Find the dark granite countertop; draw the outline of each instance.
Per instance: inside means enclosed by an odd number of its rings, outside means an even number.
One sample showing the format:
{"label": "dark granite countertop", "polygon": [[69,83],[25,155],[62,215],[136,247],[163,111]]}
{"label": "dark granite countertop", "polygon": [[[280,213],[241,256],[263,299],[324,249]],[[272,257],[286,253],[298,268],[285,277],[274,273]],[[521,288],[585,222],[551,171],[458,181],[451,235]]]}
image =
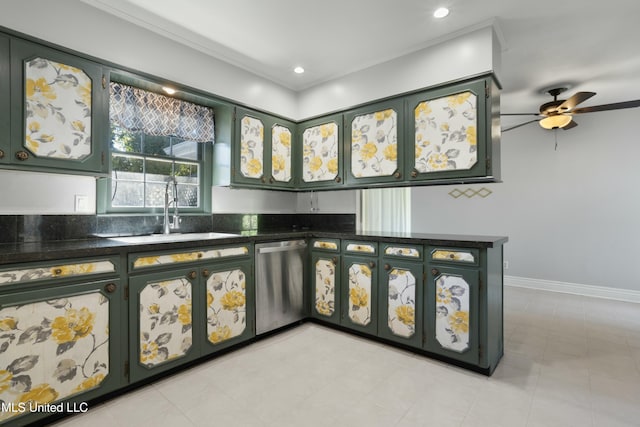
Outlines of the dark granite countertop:
{"label": "dark granite countertop", "polygon": [[51,260],[56,259],[116,255],[132,252],[214,246],[248,242],[258,242],[313,237],[319,237],[361,240],[366,239],[389,242],[397,242],[479,248],[487,248],[499,246],[507,242],[508,238],[504,236],[485,236],[444,234],[369,232],[365,233],[351,232],[343,232],[315,230],[288,230],[278,231],[273,230],[262,232],[254,232],[250,235],[242,235],[212,239],[171,242],[139,243],[125,243],[107,238],[94,238],[71,240],[13,243],[0,244],[0,264],[6,264],[22,262]]}

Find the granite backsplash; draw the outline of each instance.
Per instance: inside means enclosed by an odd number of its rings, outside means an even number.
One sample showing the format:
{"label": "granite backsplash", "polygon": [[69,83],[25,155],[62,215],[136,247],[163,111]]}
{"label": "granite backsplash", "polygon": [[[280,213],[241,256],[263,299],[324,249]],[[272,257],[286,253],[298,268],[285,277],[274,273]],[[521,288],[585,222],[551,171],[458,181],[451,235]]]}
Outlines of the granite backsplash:
{"label": "granite backsplash", "polygon": [[[101,235],[136,235],[158,233],[162,231],[162,216],[156,215],[0,215],[0,243],[30,242],[86,239]],[[180,233],[213,231],[224,232],[270,232],[282,230],[317,230],[347,232],[355,232],[355,214],[213,214],[213,215],[181,216]]]}

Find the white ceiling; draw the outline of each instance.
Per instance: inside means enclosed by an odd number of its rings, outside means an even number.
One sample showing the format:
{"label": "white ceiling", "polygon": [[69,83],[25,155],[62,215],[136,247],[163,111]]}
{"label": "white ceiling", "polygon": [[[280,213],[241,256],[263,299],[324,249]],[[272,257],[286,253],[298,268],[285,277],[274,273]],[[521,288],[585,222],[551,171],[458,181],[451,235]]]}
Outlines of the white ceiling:
{"label": "white ceiling", "polygon": [[[552,99],[543,90],[551,87],[569,86],[567,97],[577,91],[593,91],[599,94],[580,106],[586,106],[640,99],[640,0],[609,0],[605,2],[590,0],[365,0],[326,0],[315,2],[293,0],[82,0],[87,3],[276,82],[295,91],[301,91],[315,85],[418,50],[474,28],[494,22],[503,45],[501,82],[503,86],[502,112],[536,112],[539,105]],[[441,4],[450,8],[450,16],[440,21],[432,17],[433,10]],[[503,118],[503,126],[524,121],[520,118]],[[291,69],[299,64],[308,71],[302,75],[295,74]]]}

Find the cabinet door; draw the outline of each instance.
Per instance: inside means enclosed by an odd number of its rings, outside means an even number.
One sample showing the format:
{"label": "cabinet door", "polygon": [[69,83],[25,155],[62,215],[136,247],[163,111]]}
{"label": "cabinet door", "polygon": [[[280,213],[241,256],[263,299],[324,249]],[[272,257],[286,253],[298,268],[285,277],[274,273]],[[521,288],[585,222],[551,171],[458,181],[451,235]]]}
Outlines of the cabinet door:
{"label": "cabinet door", "polygon": [[298,139],[301,143],[302,152],[299,156],[299,186],[306,189],[334,187],[343,184],[343,165],[342,116],[338,114],[309,121],[299,125],[299,135]]}
{"label": "cabinet door", "polygon": [[[0,310],[0,400],[3,404],[3,409],[0,413],[0,422],[15,419],[16,425],[25,425],[51,413],[29,414],[31,400],[36,404],[52,403],[68,399],[73,402],[83,402],[114,390],[123,385],[123,372],[124,362],[120,356],[121,342],[121,329],[123,294],[117,280],[108,281],[86,282],[73,285],[49,286],[35,290],[2,295]],[[26,405],[26,411],[20,411],[20,404]],[[16,410],[6,411],[4,404]]]}
{"label": "cabinet door", "polygon": [[312,317],[336,324],[340,324],[340,256],[336,253],[312,251],[311,256],[311,280],[312,286],[311,293],[314,297],[311,309],[311,313]]}
{"label": "cabinet door", "polygon": [[294,184],[293,173],[293,155],[292,138],[295,125],[291,122],[261,113],[239,108],[236,111],[236,127],[235,131],[237,140],[235,146],[233,179],[235,184],[254,186],[261,188],[277,187],[282,188],[293,188]]}
{"label": "cabinet door", "polygon": [[130,380],[134,382],[190,361],[199,356],[199,350],[194,336],[201,334],[200,325],[193,320],[198,318],[201,305],[200,294],[195,288],[198,282],[198,271],[194,269],[178,269],[171,271],[146,274],[130,278],[129,287]]}
{"label": "cabinet door", "polygon": [[17,39],[11,39],[11,77],[12,93],[11,130],[13,143],[12,154],[14,161],[29,168],[42,166],[71,170],[97,172],[105,172],[103,156],[107,148],[108,128],[108,89],[101,65],[50,48]]}
{"label": "cabinet door", "polygon": [[479,360],[479,327],[478,323],[479,271],[475,269],[467,269],[447,266],[433,265],[428,269],[427,290],[425,311],[426,335],[425,349],[429,351],[472,364],[477,364]]}
{"label": "cabinet door", "polygon": [[406,141],[413,145],[413,149],[406,149],[406,167],[409,180],[429,180],[468,177],[482,177],[487,175],[489,163],[486,149],[492,142],[490,135],[491,129],[491,120],[487,97],[489,83],[488,79],[474,81],[425,91],[407,98],[407,122]]}
{"label": "cabinet door", "polygon": [[384,259],[380,273],[379,315],[378,332],[380,336],[397,342],[416,347],[422,347],[423,308],[424,304],[423,297],[423,263],[402,261],[394,259]]}
{"label": "cabinet door", "polygon": [[349,255],[343,255],[344,268],[343,273],[343,287],[341,295],[341,305],[342,309],[341,324],[344,326],[374,335],[377,333],[377,291],[378,287],[377,276],[377,259],[372,257]]}
{"label": "cabinet door", "polygon": [[396,182],[403,180],[403,170],[404,160],[402,154],[404,150],[404,100],[395,100],[372,105],[345,113],[345,164],[347,184],[351,185]]}
{"label": "cabinet door", "polygon": [[8,163],[10,156],[10,104],[10,69],[9,42],[9,38],[0,35],[0,165]]}
{"label": "cabinet door", "polygon": [[255,299],[252,275],[252,261],[236,261],[238,262],[212,264],[201,269],[201,275],[205,283],[200,288],[200,292],[204,293],[199,300],[203,303],[202,318],[196,321],[205,325],[202,329],[202,336],[206,337],[203,349],[204,353],[213,352],[254,337],[255,311]]}

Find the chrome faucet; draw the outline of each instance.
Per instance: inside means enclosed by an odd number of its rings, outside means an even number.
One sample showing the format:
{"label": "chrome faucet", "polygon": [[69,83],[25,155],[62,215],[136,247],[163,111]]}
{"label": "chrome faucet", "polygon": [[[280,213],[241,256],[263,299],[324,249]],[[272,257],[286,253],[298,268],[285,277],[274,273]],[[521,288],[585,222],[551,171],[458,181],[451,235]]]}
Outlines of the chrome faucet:
{"label": "chrome faucet", "polygon": [[[179,229],[179,225],[180,219],[178,209],[178,200],[177,181],[175,176],[171,176],[166,185],[165,192],[164,214],[163,219],[163,234],[170,234],[171,230],[175,230]],[[173,202],[174,211],[172,217],[172,221],[170,221],[169,216],[169,207]],[[173,182],[173,196],[170,201],[169,194],[169,187]]]}

